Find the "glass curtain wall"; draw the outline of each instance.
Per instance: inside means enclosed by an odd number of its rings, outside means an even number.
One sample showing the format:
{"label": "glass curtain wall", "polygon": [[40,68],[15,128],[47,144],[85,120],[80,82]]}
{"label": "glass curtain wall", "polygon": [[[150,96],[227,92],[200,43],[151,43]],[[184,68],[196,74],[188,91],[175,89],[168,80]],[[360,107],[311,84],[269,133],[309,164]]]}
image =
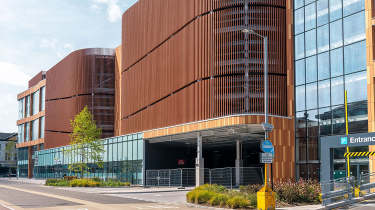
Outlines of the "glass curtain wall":
{"label": "glass curtain wall", "polygon": [[24,105],[25,107],[24,101],[25,101],[23,97],[22,99],[18,100],[19,105],[18,109],[19,107],[18,112],[18,119],[20,119],[24,118]]}
{"label": "glass curtain wall", "polygon": [[17,172],[19,177],[28,177],[28,149],[26,146],[25,148],[21,148],[17,149]]}
{"label": "glass curtain wall", "polygon": [[296,134],[296,147],[297,177],[319,179],[319,160],[318,141],[321,136],[345,134],[344,90],[348,90],[349,133],[356,133],[367,132],[367,97],[365,16],[365,0],[294,0],[294,12],[295,26],[294,30],[295,52],[295,68]]}
{"label": "glass curtain wall", "polygon": [[[91,168],[89,173],[84,175],[86,177],[95,177],[103,179],[114,179],[131,182],[133,184],[143,184],[143,134],[133,134],[122,136],[104,139],[102,141],[105,151],[103,155],[104,163],[104,168],[99,168],[94,164],[88,160],[89,167]],[[76,161],[74,155],[70,156],[65,152],[68,147],[61,147],[50,149],[37,151],[35,154],[38,160],[34,168],[34,178],[60,178],[64,175],[77,175],[68,170],[68,164]]]}
{"label": "glass curtain wall", "polygon": [[45,109],[45,87],[42,87],[40,90],[40,100],[41,104],[40,107],[40,111],[44,111]]}

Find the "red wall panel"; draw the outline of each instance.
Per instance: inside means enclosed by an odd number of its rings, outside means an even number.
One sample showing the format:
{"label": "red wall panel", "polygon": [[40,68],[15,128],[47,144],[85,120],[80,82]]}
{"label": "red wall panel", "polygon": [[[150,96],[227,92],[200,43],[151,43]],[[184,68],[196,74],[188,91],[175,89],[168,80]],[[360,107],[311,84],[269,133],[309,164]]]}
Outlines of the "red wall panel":
{"label": "red wall panel", "polygon": [[[269,85],[270,113],[276,115],[287,116],[287,98],[292,96],[287,95],[286,46],[285,24],[286,18],[285,1],[267,0],[232,1],[228,0],[183,0],[179,1],[155,0],[151,1],[141,0],[123,15],[121,91],[121,134],[124,134],[228,115],[248,113],[264,113],[263,97],[264,93],[263,82],[263,40],[254,35],[245,36],[242,32],[243,25],[247,25],[260,34],[269,38]],[[244,2],[248,2],[248,9],[245,14]],[[244,50],[247,44],[248,51]]]}

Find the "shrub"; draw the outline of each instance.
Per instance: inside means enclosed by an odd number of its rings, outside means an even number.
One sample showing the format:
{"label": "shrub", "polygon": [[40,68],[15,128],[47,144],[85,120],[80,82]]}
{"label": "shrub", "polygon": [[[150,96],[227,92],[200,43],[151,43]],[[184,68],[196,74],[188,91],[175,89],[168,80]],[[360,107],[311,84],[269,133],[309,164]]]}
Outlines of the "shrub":
{"label": "shrub", "polygon": [[45,185],[48,186],[69,186],[69,181],[62,179],[47,179]]}
{"label": "shrub", "polygon": [[194,189],[197,190],[204,190],[214,192],[221,193],[226,191],[227,189],[223,186],[215,184],[205,184],[200,186]]}
{"label": "shrub", "polygon": [[226,203],[229,198],[229,196],[225,194],[218,193],[216,194],[210,199],[208,203],[212,206],[218,206],[222,207],[226,205]]}
{"label": "shrub", "polygon": [[310,180],[305,180],[301,179],[297,182],[290,180],[275,182],[274,186],[274,190],[277,194],[279,199],[286,202],[290,204],[299,203],[319,203],[320,188],[320,184],[316,181]]}
{"label": "shrub", "polygon": [[212,192],[214,191],[202,190],[197,190],[196,192],[195,203],[199,204],[206,203],[213,197],[218,193]]}
{"label": "shrub", "polygon": [[196,199],[196,194],[197,190],[193,190],[189,192],[186,194],[187,201],[191,203],[194,203]]}
{"label": "shrub", "polygon": [[75,179],[71,181],[70,182],[70,186],[73,187],[98,187],[102,184],[99,182],[97,182],[90,179]]}
{"label": "shrub", "polygon": [[257,194],[255,193],[251,193],[253,194],[248,194],[247,199],[248,197],[249,203],[249,205],[255,208],[257,207]]}
{"label": "shrub", "polygon": [[229,198],[226,203],[228,207],[233,208],[245,208],[249,206],[250,206],[250,201],[245,198],[246,197],[240,196],[236,196]]}
{"label": "shrub", "polygon": [[63,177],[65,181],[66,180],[70,181],[78,178],[76,177],[78,176],[65,176]]}
{"label": "shrub", "polygon": [[254,184],[252,185],[240,186],[240,192],[247,193],[256,193],[264,186],[259,184],[258,184]]}

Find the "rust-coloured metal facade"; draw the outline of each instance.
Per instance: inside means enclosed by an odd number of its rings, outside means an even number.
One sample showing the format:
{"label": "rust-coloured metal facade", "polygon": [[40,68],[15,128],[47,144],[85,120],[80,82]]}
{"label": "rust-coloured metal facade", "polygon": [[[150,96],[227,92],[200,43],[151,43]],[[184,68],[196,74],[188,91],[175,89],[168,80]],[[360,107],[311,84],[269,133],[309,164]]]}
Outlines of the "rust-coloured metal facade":
{"label": "rust-coloured metal facade", "polygon": [[263,41],[254,35],[246,35],[241,31],[245,27],[249,27],[269,38],[269,88],[270,114],[280,116],[288,116],[291,112],[288,106],[293,95],[287,95],[286,20],[286,1],[274,0],[169,0],[140,0],[123,14],[121,82],[121,129],[120,134],[125,134],[180,124],[236,114],[258,114],[264,112],[263,99]]}
{"label": "rust-coloured metal facade", "polygon": [[46,101],[46,118],[45,149],[66,145],[70,143],[69,133],[73,132],[69,122],[87,105],[89,109],[92,113],[98,127],[102,129],[102,137],[106,137],[113,136],[114,130],[114,109],[115,53],[113,49],[104,49],[95,48],[80,50],[73,52],[57,64],[46,73],[47,78]]}

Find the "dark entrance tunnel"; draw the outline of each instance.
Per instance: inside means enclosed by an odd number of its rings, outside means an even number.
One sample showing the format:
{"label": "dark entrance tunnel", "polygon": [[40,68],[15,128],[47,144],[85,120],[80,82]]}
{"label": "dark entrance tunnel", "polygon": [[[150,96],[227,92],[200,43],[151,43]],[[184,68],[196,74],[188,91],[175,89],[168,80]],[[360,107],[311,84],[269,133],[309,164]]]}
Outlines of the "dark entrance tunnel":
{"label": "dark entrance tunnel", "polygon": [[[145,144],[145,169],[148,170],[164,169],[187,168],[195,168],[195,162],[197,146],[195,141],[185,141],[182,140],[178,141],[173,141],[153,143],[147,142]],[[203,148],[204,168],[216,168],[235,167],[236,155],[236,141],[215,142],[203,141]],[[243,167],[263,167],[263,164],[259,164],[260,141],[242,141],[242,155]]]}

